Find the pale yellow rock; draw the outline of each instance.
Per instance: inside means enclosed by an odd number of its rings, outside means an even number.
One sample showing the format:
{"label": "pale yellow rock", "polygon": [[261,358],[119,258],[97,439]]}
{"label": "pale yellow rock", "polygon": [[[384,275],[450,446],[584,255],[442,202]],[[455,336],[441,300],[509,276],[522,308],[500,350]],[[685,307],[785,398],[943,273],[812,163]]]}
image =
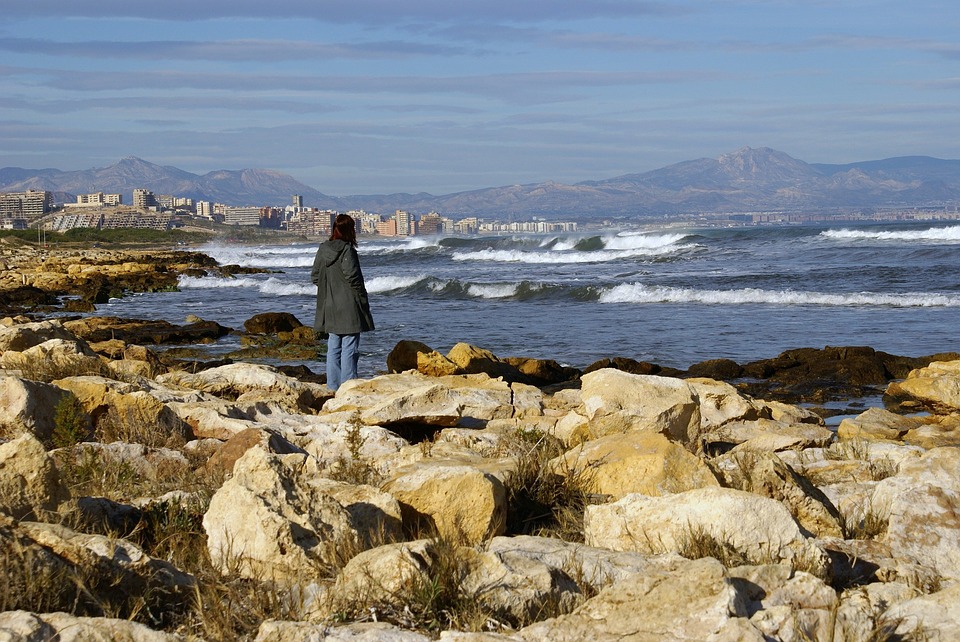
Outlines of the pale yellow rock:
{"label": "pale yellow rock", "polygon": [[589,421],[590,438],[636,431],[661,433],[683,444],[690,450],[698,450],[701,427],[701,418],[699,400],[693,387],[678,379],[648,375],[635,375],[614,369],[601,369],[582,376],[581,382],[581,396],[584,412]]}
{"label": "pale yellow rock", "polygon": [[897,474],[880,481],[873,492],[872,505],[889,516],[887,529],[882,539],[896,554],[910,557],[924,564],[934,567],[946,578],[960,581],[960,449],[953,447],[933,448],[916,459],[907,460],[900,464]]}
{"label": "pale yellow rock", "polygon": [[[614,584],[583,604],[572,613],[528,626],[509,637],[526,642],[571,642],[575,640],[589,640],[593,642],[610,642],[628,640],[635,642],[656,642],[690,640],[740,640],[747,642],[763,640],[761,634],[744,622],[734,623],[746,617],[745,603],[742,596],[727,577],[724,567],[713,558],[683,562],[670,572],[652,572],[635,575]],[[736,638],[718,636],[730,634],[733,628],[737,629]]]}
{"label": "pale yellow rock", "polygon": [[804,536],[788,510],[781,502],[738,490],[723,488],[704,488],[660,497],[632,494],[614,503],[588,506],[585,512],[584,527],[586,544],[593,546],[650,553],[681,552],[702,541],[720,542],[730,547],[748,560],[772,563],[785,562],[811,571],[822,577],[828,576],[830,562],[826,554]]}
{"label": "pale yellow rock", "polygon": [[55,427],[56,412],[59,404],[72,395],[64,389],[54,385],[13,376],[0,375],[0,437],[10,438],[29,433],[42,441],[49,442]]}
{"label": "pale yellow rock", "polygon": [[783,503],[800,526],[816,537],[842,536],[841,518],[838,510],[823,492],[781,460],[776,454],[762,451],[741,451],[718,457],[711,464],[724,481],[723,485],[774,499]]}
{"label": "pale yellow rock", "polygon": [[908,431],[918,429],[924,424],[919,418],[907,417],[893,413],[882,408],[870,408],[854,418],[847,418],[842,420],[837,429],[837,435],[840,440],[859,439],[888,440],[896,441],[901,439]]}
{"label": "pale yellow rock", "polygon": [[947,362],[932,362],[925,367],[911,371],[903,381],[889,383],[886,393],[897,398],[910,398],[918,401],[936,410],[944,410],[951,413],[960,409],[960,361],[951,361]]}
{"label": "pale yellow rock", "polygon": [[719,485],[716,478],[704,462],[677,443],[658,433],[634,432],[623,435],[612,435],[584,443],[550,462],[550,469],[561,476],[576,476],[590,492],[609,496],[615,501],[630,493],[641,493],[654,496],[676,493],[698,488]]}
{"label": "pale yellow rock", "polygon": [[273,455],[254,445],[235,463],[232,476],[214,495],[202,521],[212,562],[222,570],[235,567],[245,577],[280,580],[317,578],[323,576],[324,570],[336,564],[337,555],[360,546],[363,536],[353,524],[350,513],[320,485],[311,483],[321,473],[316,463],[306,455]]}
{"label": "pale yellow rock", "polygon": [[454,465],[426,460],[402,468],[382,487],[400,502],[406,528],[418,524],[428,532],[434,528],[440,536],[454,541],[474,544],[503,532],[506,519],[506,493],[503,483],[493,475],[466,465]]}
{"label": "pale yellow rock", "polygon": [[46,513],[56,511],[60,504],[69,497],[69,492],[62,480],[53,460],[37,439],[28,433],[5,443],[0,443],[0,511],[18,519],[38,519]]}

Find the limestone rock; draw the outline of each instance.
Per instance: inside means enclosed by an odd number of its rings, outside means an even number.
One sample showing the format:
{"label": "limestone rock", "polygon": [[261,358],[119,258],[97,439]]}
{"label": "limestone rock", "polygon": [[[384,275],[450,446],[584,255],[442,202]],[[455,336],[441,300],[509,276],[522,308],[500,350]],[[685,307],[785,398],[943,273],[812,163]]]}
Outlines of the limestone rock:
{"label": "limestone rock", "polygon": [[922,596],[895,605],[884,614],[884,620],[896,624],[895,633],[909,639],[954,640],[960,639],[960,610],[956,609],[960,601],[960,584],[955,583],[940,591],[930,595]]}
{"label": "limestone rock", "polygon": [[490,610],[513,622],[527,622],[537,619],[539,614],[552,610],[558,612],[570,612],[581,600],[581,590],[567,573],[528,556],[507,551],[493,552],[479,552],[466,548],[461,552],[468,555],[466,564],[468,571],[460,584],[461,590]]}
{"label": "limestone rock", "polygon": [[944,577],[960,581],[960,449],[949,447],[931,449],[917,459],[903,461],[896,475],[886,478],[877,484],[872,500],[873,506],[889,515],[888,529],[883,539],[898,553],[908,555],[923,563],[938,569]]}
{"label": "limestone rock", "polygon": [[53,460],[44,449],[41,443],[30,434],[25,434],[11,441],[0,444],[0,510],[16,519],[35,519],[47,512],[55,512],[60,504],[69,497],[69,491],[62,481]]}
{"label": "limestone rock", "polygon": [[134,438],[148,445],[180,445],[193,436],[189,427],[165,404],[155,398],[145,387],[135,383],[121,382],[97,376],[75,376],[57,380],[53,383],[73,393],[91,418],[95,429],[103,439],[111,440],[116,439],[130,440]]}
{"label": "limestone rock", "polygon": [[[345,383],[337,392],[337,396],[324,405],[324,414],[359,409],[361,421],[368,425],[386,426],[415,423],[446,427],[461,425],[469,427],[482,427],[488,420],[505,419],[520,415],[534,415],[541,412],[542,396],[532,393],[528,387],[516,388],[517,384],[510,384],[483,374],[440,377],[430,377],[416,372],[405,372],[400,374],[385,375],[369,380],[353,380]],[[517,390],[526,394],[516,395]]]}
{"label": "limestone rock", "polygon": [[702,430],[708,431],[732,420],[751,420],[760,418],[760,412],[757,406],[749,399],[744,397],[731,385],[727,383],[704,378],[689,378],[684,381],[695,391],[700,403]]}
{"label": "limestone rock", "polygon": [[172,385],[209,393],[228,400],[246,399],[249,403],[260,399],[277,401],[284,409],[294,412],[315,412],[329,396],[324,386],[306,383],[282,373],[274,367],[259,364],[245,363],[234,363],[191,373],[180,371],[172,371],[157,377],[158,382],[165,385]]}
{"label": "limestone rock", "polygon": [[716,478],[704,462],[677,443],[658,433],[633,432],[623,435],[611,435],[583,443],[549,463],[550,469],[561,475],[575,475],[586,484],[590,492],[618,499],[630,493],[640,493],[653,496],[675,493],[702,487],[719,485]]}
{"label": "limestone rock", "polygon": [[48,380],[63,373],[95,374],[105,369],[105,361],[89,348],[86,343],[77,339],[65,339],[55,338],[30,347],[21,352],[7,351],[0,354],[0,368],[21,371],[25,377]]}
{"label": "limestone rock", "polygon": [[382,487],[400,502],[405,527],[412,528],[418,525],[453,541],[476,543],[503,532],[506,520],[506,491],[499,478],[470,466],[424,461],[401,468]]}
{"label": "limestone rock", "polygon": [[269,453],[280,454],[305,453],[305,451],[273,432],[256,428],[248,428],[238,433],[225,442],[207,462],[206,466],[207,470],[216,471],[225,475],[231,474],[235,463],[247,450],[254,446],[259,446]]}
{"label": "limestone rock", "polygon": [[840,440],[861,439],[888,440],[900,440],[908,431],[917,429],[923,425],[923,421],[917,418],[899,415],[882,408],[870,408],[853,419],[847,418],[841,421],[837,430],[837,435]]}
{"label": "limestone rock", "polygon": [[914,370],[902,381],[889,383],[885,394],[897,399],[912,399],[936,410],[941,409],[951,412],[957,411],[960,407],[960,361],[942,361],[931,363],[925,367]]}
{"label": "limestone rock", "polygon": [[[845,590],[841,595],[837,611],[834,639],[846,642],[870,642],[877,639],[874,634],[884,625],[884,615],[891,607],[919,596],[919,591],[904,584],[895,582],[883,583],[877,582]],[[891,631],[897,627],[892,621],[887,623]]]}
{"label": "limestone rock", "polygon": [[787,562],[823,577],[828,577],[829,561],[825,553],[812,542],[807,540],[785,506],[778,501],[737,490],[722,488],[704,488],[655,498],[633,493],[612,504],[588,506],[585,512],[585,540],[588,545],[620,550],[631,550],[649,553],[680,552],[702,548],[712,549],[715,543],[753,562]]}
{"label": "limestone rock", "polygon": [[362,552],[353,557],[338,574],[333,591],[334,599],[331,611],[344,610],[366,605],[377,607],[391,606],[402,610],[413,591],[428,585],[435,556],[435,543],[430,540],[420,540],[382,545]]}
{"label": "limestone rock", "polygon": [[55,385],[33,381],[17,377],[0,375],[0,437],[12,437],[28,432],[41,441],[49,442],[55,427],[56,409],[61,402],[72,394]]}
{"label": "limestone rock", "polygon": [[411,370],[417,370],[420,355],[434,353],[435,351],[430,347],[422,342],[410,340],[400,340],[388,354],[386,361],[387,369],[389,373],[399,373]]}
{"label": "limestone rock", "polygon": [[634,375],[613,369],[601,369],[582,376],[581,395],[592,438],[635,431],[659,432],[693,450],[699,447],[701,417],[698,398],[694,389],[681,380],[651,375]]}
{"label": "limestone rock", "polygon": [[0,639],[12,642],[31,642],[37,640],[56,640],[60,642],[108,642],[116,640],[123,640],[131,642],[181,642],[185,639],[180,635],[154,630],[143,624],[123,619],[96,617],[76,617],[63,612],[38,614],[25,611],[9,611],[0,614]]}
{"label": "limestone rock", "polygon": [[633,576],[616,583],[586,602],[572,613],[526,627],[511,637],[528,642],[557,642],[575,640],[590,640],[596,642],[611,642],[628,639],[637,642],[656,642],[690,640],[714,640],[730,627],[743,627],[736,637],[723,639],[762,640],[762,636],[745,622],[732,623],[746,614],[743,597],[728,579],[722,565],[712,558],[685,562],[670,572],[654,572]]}
{"label": "limestone rock", "polygon": [[433,638],[416,632],[407,630],[385,623],[357,623],[341,625],[320,624],[301,622],[266,621],[260,627],[254,642],[431,642]]}
{"label": "limestone rock", "polygon": [[805,478],[797,473],[773,453],[744,451],[719,457],[712,465],[723,481],[725,486],[768,497],[784,503],[798,524],[809,534],[819,537],[831,536],[840,537],[842,533],[839,511],[825,494]]}
{"label": "limestone rock", "polygon": [[706,443],[736,444],[736,450],[747,450],[777,452],[790,449],[802,449],[825,446],[834,440],[834,433],[825,427],[808,423],[796,423],[763,418],[750,421],[733,420],[712,431],[703,438]]}
{"label": "limestone rock", "polygon": [[568,542],[549,537],[527,536],[501,537],[492,538],[485,548],[488,552],[500,555],[521,556],[530,558],[564,572],[581,586],[597,592],[615,583],[632,576],[651,573],[669,573],[686,563],[686,559],[674,553],[655,555],[644,554],[632,551],[617,551]]}
{"label": "limestone rock", "polygon": [[57,339],[77,341],[77,337],[65,328],[59,320],[46,320],[44,321],[20,323],[0,326],[0,353],[8,351],[21,352],[51,339]]}
{"label": "limestone rock", "polygon": [[350,512],[322,488],[316,488],[309,482],[319,474],[315,462],[305,455],[273,455],[256,446],[247,451],[235,464],[232,477],[214,494],[203,520],[203,526],[207,534],[207,546],[214,564],[223,569],[235,564],[242,575],[249,577],[284,579],[319,577],[323,567],[335,566],[338,546],[356,546],[362,535],[351,521]]}

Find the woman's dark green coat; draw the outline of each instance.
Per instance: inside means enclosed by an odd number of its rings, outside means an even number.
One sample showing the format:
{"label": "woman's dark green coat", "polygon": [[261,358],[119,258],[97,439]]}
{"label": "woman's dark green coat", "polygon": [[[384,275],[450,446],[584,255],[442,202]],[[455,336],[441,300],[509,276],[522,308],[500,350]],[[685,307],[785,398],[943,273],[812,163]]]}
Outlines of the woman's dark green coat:
{"label": "woman's dark green coat", "polygon": [[311,274],[312,281],[318,288],[314,326],[315,332],[322,333],[344,335],[375,330],[356,247],[340,239],[323,242],[317,252]]}

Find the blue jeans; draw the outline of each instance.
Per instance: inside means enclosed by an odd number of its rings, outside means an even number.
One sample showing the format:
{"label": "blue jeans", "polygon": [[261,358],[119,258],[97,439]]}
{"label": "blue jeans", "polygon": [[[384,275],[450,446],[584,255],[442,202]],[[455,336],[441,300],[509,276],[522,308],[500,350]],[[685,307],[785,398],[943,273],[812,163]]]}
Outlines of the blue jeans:
{"label": "blue jeans", "polygon": [[344,381],[357,378],[357,371],[359,356],[360,333],[340,335],[329,332],[326,358],[327,388],[335,392]]}

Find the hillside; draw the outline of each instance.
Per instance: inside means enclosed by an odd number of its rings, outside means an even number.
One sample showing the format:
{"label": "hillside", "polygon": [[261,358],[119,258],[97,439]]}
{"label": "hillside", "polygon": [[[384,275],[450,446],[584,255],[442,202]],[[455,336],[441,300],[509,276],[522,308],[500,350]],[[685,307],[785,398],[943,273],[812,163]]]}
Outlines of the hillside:
{"label": "hillside", "polygon": [[644,173],[628,174],[604,180],[565,184],[553,182],[487,188],[438,196],[425,193],[330,197],[281,173],[265,169],[219,170],[200,175],[130,157],[106,168],[67,172],[55,169],[30,170],[19,168],[0,168],[0,191],[43,189],[63,195],[65,200],[72,200],[75,194],[101,191],[123,194],[125,202],[131,202],[133,188],[143,187],[157,194],[171,194],[235,205],[286,205],[293,194],[303,195],[305,206],[343,210],[356,209],[386,213],[401,208],[417,213],[436,211],[451,215],[526,216],[585,218],[608,216],[648,216],[703,212],[790,211],[939,205],[960,200],[960,160],[943,160],[920,155],[839,165],[807,163],[770,148],[744,148],[715,159],[705,158],[686,161]]}

